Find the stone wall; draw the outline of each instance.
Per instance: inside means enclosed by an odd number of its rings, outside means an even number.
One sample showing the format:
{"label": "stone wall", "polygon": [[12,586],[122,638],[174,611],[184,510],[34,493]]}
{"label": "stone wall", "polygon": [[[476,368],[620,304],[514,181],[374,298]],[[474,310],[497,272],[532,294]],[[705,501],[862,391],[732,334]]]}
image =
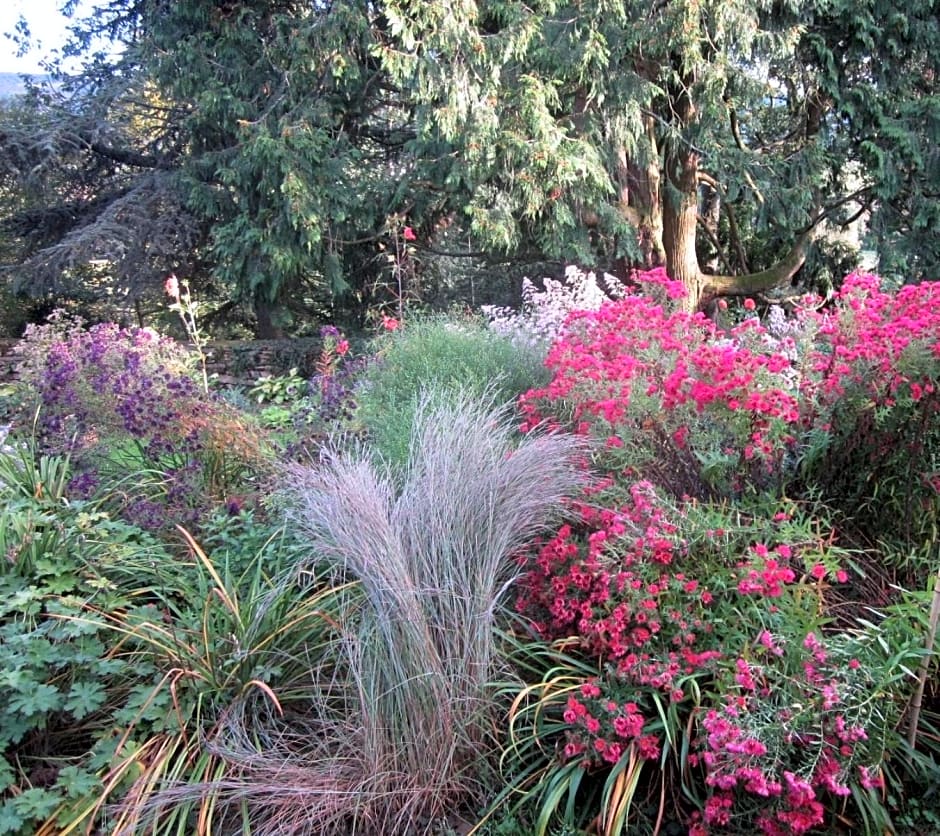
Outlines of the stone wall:
{"label": "stone wall", "polygon": [[17,342],[15,339],[0,339],[0,382],[11,380],[13,377],[13,367],[14,357],[12,351]]}
{"label": "stone wall", "polygon": [[[210,343],[208,349],[208,371],[228,385],[252,385],[260,376],[285,374],[295,366],[303,377],[312,376],[322,343],[318,337],[297,339],[242,341],[218,341]],[[0,339],[0,382],[12,379],[14,358],[12,351],[17,342],[13,339]]]}
{"label": "stone wall", "polygon": [[250,385],[262,376],[287,374],[292,368],[297,368],[302,377],[312,376],[323,342],[318,338],[298,338],[294,339],[242,341],[217,341],[209,343],[207,367],[210,375],[217,375],[220,381],[229,385]]}

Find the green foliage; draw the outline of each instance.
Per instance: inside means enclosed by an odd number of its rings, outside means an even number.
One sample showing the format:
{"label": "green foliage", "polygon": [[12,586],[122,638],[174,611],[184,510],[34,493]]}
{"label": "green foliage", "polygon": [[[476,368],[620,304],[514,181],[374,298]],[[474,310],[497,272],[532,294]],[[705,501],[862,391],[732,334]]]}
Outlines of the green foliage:
{"label": "green foliage", "polygon": [[[414,9],[409,3],[390,0],[386,12],[395,40],[385,46],[384,58],[391,74],[425,106],[418,112],[419,134],[447,140],[459,149],[467,192],[464,209],[473,232],[493,249],[511,251],[525,241],[543,252],[574,262],[609,264],[617,254],[666,265],[673,277],[688,281],[698,265],[686,242],[695,238],[694,219],[683,227],[682,205],[700,206],[698,171],[708,177],[724,210],[713,239],[727,272],[745,273],[774,264],[797,231],[827,218],[841,224],[857,213],[874,210],[880,245],[891,228],[930,230],[937,203],[929,185],[935,178],[936,100],[927,81],[937,74],[935,8],[930,0],[897,11],[849,3],[780,4],[767,8],[744,2],[672,2],[652,9],[640,2],[549,3],[481,2],[443,13],[439,2]],[[937,244],[920,236],[913,247],[895,235],[888,250],[909,253],[918,266],[937,261]],[[910,69],[894,78],[895,59]],[[884,56],[873,71],[873,56]]]}
{"label": "green foliage", "polygon": [[294,423],[299,413],[309,408],[309,400],[304,397],[308,384],[298,373],[298,369],[294,367],[285,375],[264,375],[258,378],[247,393],[261,408],[258,414],[258,419],[263,426],[279,429],[289,429]]}
{"label": "green foliage", "polygon": [[940,131],[940,104],[936,92],[938,32],[935,22],[937,7],[933,0],[916,0],[900,9],[873,0],[860,4],[840,0],[807,10],[810,26],[802,41],[800,53],[819,69],[818,86],[831,101],[833,114],[845,127],[834,139],[840,152],[857,164],[859,185],[867,191],[862,202],[872,210],[867,243],[879,253],[878,272],[898,283],[936,279],[940,272],[940,252],[930,234],[940,221],[940,206],[929,184],[940,176],[940,159],[935,150]]}
{"label": "green foliage", "polygon": [[377,359],[366,371],[357,393],[357,419],[365,427],[376,450],[388,463],[400,468],[408,459],[416,412],[425,393],[431,391],[443,401],[463,391],[508,402],[546,379],[540,350],[516,343],[509,338],[492,332],[478,319],[448,317],[410,319],[404,328],[386,334],[376,340]]}
{"label": "green foliage", "polygon": [[[940,832],[940,816],[937,812],[935,803],[931,796],[925,799],[914,796],[905,799],[900,803],[901,808],[893,818],[898,833],[911,836],[927,833]],[[897,799],[889,798],[889,800],[897,803]]]}
{"label": "green foliage", "polygon": [[249,396],[259,404],[266,404],[283,405],[301,397],[306,387],[306,382],[298,373],[298,368],[294,367],[290,369],[288,373],[283,375],[264,375],[258,378],[249,390]]}
{"label": "green foliage", "polygon": [[[144,65],[171,99],[192,103],[179,125],[190,139],[192,151],[180,161],[187,204],[197,217],[211,221],[208,240],[216,278],[236,290],[241,298],[263,304],[287,299],[304,286],[326,306],[350,289],[348,270],[344,266],[350,239],[381,240],[387,218],[404,205],[400,187],[384,168],[399,155],[409,132],[406,112],[383,84],[375,84],[377,69],[372,55],[379,32],[367,7],[357,4],[318,8],[295,2],[242,3],[219,15],[213,3],[195,0],[142,16],[141,23],[158,59]],[[369,273],[358,281],[361,290]]]}
{"label": "green foliage", "polygon": [[[455,8],[439,0],[417,6],[404,0],[312,6],[308,3],[189,0],[163,6],[117,0],[76,23],[75,54],[104,33],[122,43],[111,61],[90,61],[82,78],[59,87],[74,97],[60,108],[40,92],[4,116],[4,201],[11,263],[21,264],[21,284],[35,294],[54,293],[145,301],[165,274],[186,267],[201,295],[253,307],[257,329],[272,332],[292,322],[288,305],[309,315],[363,314],[394,280],[395,224],[405,217],[418,233],[413,270],[439,256],[479,252],[609,266],[665,263],[678,279],[708,283],[698,263],[734,276],[774,266],[802,231],[826,221],[838,228],[870,214],[870,237],[893,279],[923,279],[937,270],[937,96],[938,48],[935,0],[916,0],[900,10],[878,0],[763,4],[734,0],[678,0],[652,8],[639,0],[530,4],[516,0],[481,0]],[[719,211],[696,246],[696,209],[704,209],[701,174]],[[734,292],[736,285],[722,282],[716,292]]]}
{"label": "green foliage", "polygon": [[115,569],[134,559],[149,562],[167,558],[160,548],[143,533],[83,503],[70,502],[63,487],[68,475],[68,460],[52,457],[36,457],[28,445],[0,454],[0,548],[6,557],[0,577],[0,663],[3,683],[0,712],[0,832],[26,835],[40,832],[44,820],[64,825],[74,814],[81,818],[105,786],[106,764],[114,754],[116,710],[148,687],[157,669],[127,646],[119,654],[108,621],[110,614],[137,607],[146,592],[144,585],[116,583]]}
{"label": "green foliage", "polygon": [[[131,642],[162,674],[140,701],[130,703],[114,716],[124,729],[126,756],[113,771],[113,778],[131,782],[120,809],[120,826],[135,832],[143,826],[164,834],[195,828],[197,821],[216,820],[220,827],[232,827],[242,814],[238,803],[225,807],[226,789],[235,786],[251,755],[262,757],[284,731],[281,718],[302,715],[311,701],[310,676],[331,644],[343,610],[355,599],[345,585],[322,586],[312,571],[299,578],[293,570],[299,548],[281,531],[260,526],[250,517],[231,520],[216,519],[217,530],[209,539],[218,547],[212,558],[182,529],[192,561],[127,565],[123,570],[153,583],[155,603],[108,620],[116,637]],[[249,750],[235,754],[249,740]]]}

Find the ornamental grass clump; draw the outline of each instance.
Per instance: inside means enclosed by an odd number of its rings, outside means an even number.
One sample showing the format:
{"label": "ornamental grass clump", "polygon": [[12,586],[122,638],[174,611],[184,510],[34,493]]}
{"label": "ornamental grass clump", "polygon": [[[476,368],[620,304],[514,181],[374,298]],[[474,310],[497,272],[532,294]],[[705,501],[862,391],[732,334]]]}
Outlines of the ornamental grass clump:
{"label": "ornamental grass clump", "polygon": [[409,443],[417,409],[423,393],[434,391],[445,400],[463,391],[485,397],[487,392],[504,401],[513,400],[532,387],[546,380],[542,352],[491,331],[479,319],[434,316],[413,318],[405,325],[389,330],[376,341],[376,358],[365,371],[356,392],[357,409],[356,418],[368,433],[372,447],[393,467],[402,468],[409,458]]}
{"label": "ornamental grass clump", "polygon": [[[286,474],[289,518],[310,544],[310,564],[330,565],[338,578],[356,580],[362,600],[354,623],[348,623],[327,691],[334,701],[331,724],[311,723],[311,736],[328,736],[330,746],[317,763],[307,761],[304,807],[310,820],[335,820],[337,833],[357,820],[376,833],[429,832],[449,814],[486,796],[498,709],[491,683],[504,672],[494,633],[507,588],[519,572],[515,553],[560,516],[566,499],[576,492],[584,479],[577,461],[585,455],[585,442],[567,434],[531,435],[516,444],[512,412],[463,392],[445,402],[438,393],[425,394],[417,409],[409,459],[399,481],[375,465],[365,450],[326,449],[317,465],[289,467]],[[342,776],[344,791],[337,810],[337,795],[324,790],[329,776]]]}

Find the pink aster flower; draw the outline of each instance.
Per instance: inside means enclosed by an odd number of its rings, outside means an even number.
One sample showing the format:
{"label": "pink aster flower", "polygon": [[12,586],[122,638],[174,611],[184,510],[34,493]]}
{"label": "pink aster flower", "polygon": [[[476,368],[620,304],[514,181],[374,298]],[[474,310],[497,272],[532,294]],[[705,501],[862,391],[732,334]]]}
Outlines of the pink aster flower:
{"label": "pink aster flower", "polygon": [[178,280],[175,275],[172,274],[165,280],[164,287],[166,294],[176,301],[179,301],[180,297],[180,288]]}

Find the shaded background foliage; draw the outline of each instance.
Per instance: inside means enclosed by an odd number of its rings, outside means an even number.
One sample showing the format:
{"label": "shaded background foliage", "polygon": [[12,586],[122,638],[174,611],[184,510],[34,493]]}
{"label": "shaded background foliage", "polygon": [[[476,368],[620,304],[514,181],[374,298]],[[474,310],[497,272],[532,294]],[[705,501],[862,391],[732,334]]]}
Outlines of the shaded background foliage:
{"label": "shaded background foliage", "polygon": [[[273,336],[312,318],[360,322],[370,308],[452,298],[480,302],[509,263],[552,275],[563,261],[617,271],[663,263],[701,305],[714,295],[761,292],[843,273],[857,257],[833,234],[867,218],[869,247],[878,251],[882,273],[901,282],[928,278],[937,272],[938,46],[936,0],[919,0],[900,10],[875,2],[772,3],[606,0],[572,4],[485,0],[462,4],[390,2],[236,2],[119,0],[76,20],[70,53],[86,57],[83,71],[74,77],[52,66],[52,81],[5,105],[0,121],[3,210],[0,250],[9,289],[26,296],[105,302],[140,323],[152,316],[162,277],[172,271],[191,277],[198,294],[216,301],[216,320],[247,321],[259,336]],[[407,225],[418,239],[404,258],[401,235]],[[112,54],[93,51],[102,35],[117,45]]]}

